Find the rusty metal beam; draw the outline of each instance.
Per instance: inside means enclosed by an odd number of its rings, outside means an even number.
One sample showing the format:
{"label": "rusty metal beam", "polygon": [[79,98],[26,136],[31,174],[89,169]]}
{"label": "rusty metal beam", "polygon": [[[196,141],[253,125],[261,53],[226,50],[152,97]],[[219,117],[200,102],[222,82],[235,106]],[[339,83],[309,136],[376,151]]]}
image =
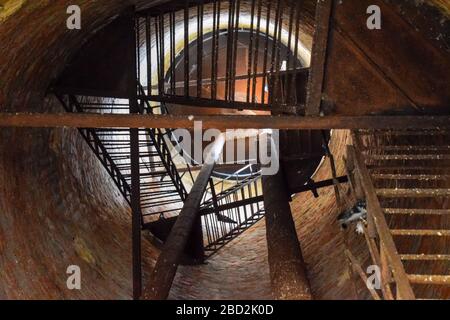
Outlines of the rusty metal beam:
{"label": "rusty metal beam", "polygon": [[142,219],[140,201],[141,198],[140,193],[140,169],[139,164],[140,160],[139,143],[139,129],[134,129],[130,129],[130,150],[131,172],[131,198],[132,220],[132,250],[133,272],[133,298],[136,300],[140,298],[142,290],[142,281],[141,258],[141,223]]}
{"label": "rusty metal beam", "polygon": [[[141,203],[140,176],[140,151],[139,128],[130,128],[130,162],[131,166],[130,170],[131,176],[131,198],[132,220],[132,266],[133,288],[133,299],[138,300],[142,293],[142,261],[141,238],[141,228],[142,224]],[[137,61],[139,61],[139,49],[133,56],[130,67],[133,73],[133,76],[130,81],[129,86],[129,99],[130,103],[129,108],[130,114],[139,114],[139,106],[137,98],[137,80],[139,77],[139,71],[136,69]],[[139,45],[139,40],[138,33],[136,33],[132,30],[133,40],[136,45]],[[133,19],[136,26],[140,23],[138,19]]]}
{"label": "rusty metal beam", "polygon": [[81,114],[59,113],[46,114],[38,113],[0,113],[0,127],[20,127],[43,128],[65,127],[86,128],[194,128],[194,121],[202,121],[204,129],[214,128],[219,129],[272,129],[311,130],[334,129],[438,129],[446,130],[450,129],[450,116],[337,116],[315,117],[283,116],[200,116],[150,115],[116,114]]}
{"label": "rusty metal beam", "polygon": [[197,178],[172,229],[150,277],[149,283],[144,292],[144,299],[160,300],[167,299],[183,252],[193,228],[195,222],[199,216],[199,211],[202,198],[208,184],[216,162],[221,154],[225,141],[225,135],[223,134],[218,137],[210,151],[204,165]]}
{"label": "rusty metal beam", "polygon": [[311,61],[311,68],[310,77],[308,85],[308,91],[306,109],[306,115],[313,116],[319,115],[320,111],[323,85],[329,35],[329,31],[333,1],[334,0],[319,0],[317,5],[316,14],[316,28],[313,41],[313,45]]}

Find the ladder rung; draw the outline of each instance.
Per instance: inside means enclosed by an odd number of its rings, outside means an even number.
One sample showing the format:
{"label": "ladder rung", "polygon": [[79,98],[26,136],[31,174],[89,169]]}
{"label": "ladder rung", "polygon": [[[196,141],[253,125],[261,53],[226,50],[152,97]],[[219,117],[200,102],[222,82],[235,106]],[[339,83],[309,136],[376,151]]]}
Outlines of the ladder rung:
{"label": "ladder rung", "polygon": [[386,180],[386,179],[393,180],[420,180],[424,181],[439,180],[445,180],[450,179],[450,174],[445,174],[441,175],[435,174],[372,174],[373,179]]}
{"label": "ladder rung", "polygon": [[450,209],[421,209],[395,208],[385,208],[384,211],[385,214],[394,215],[443,215],[450,214]]}
{"label": "ladder rung", "polygon": [[409,131],[385,130],[360,130],[357,134],[363,135],[367,135],[388,136],[433,136],[450,135],[450,132],[446,130],[425,130],[417,131],[413,130]]}
{"label": "ladder rung", "polygon": [[427,166],[429,167],[423,166],[391,166],[371,165],[367,165],[367,166],[369,170],[373,175],[374,172],[383,171],[405,171],[409,172],[414,171],[432,171],[433,173],[439,170],[442,170],[446,172],[446,173],[450,171],[450,166]]}
{"label": "ladder rung", "polygon": [[413,189],[377,189],[376,192],[378,196],[385,197],[443,197],[450,196],[450,189],[427,189],[415,188]]}
{"label": "ladder rung", "polygon": [[366,158],[371,160],[378,161],[400,160],[410,161],[415,160],[450,160],[450,155],[434,154],[421,154],[402,155],[396,154],[398,155],[366,155]]}
{"label": "ladder rung", "polygon": [[450,230],[434,230],[414,229],[392,229],[390,233],[394,236],[432,236],[445,237],[449,237],[450,235]]}
{"label": "ladder rung", "polygon": [[450,285],[450,276],[448,275],[408,275],[408,278],[411,283],[418,284],[423,284],[442,285]]}
{"label": "ladder rung", "polygon": [[388,145],[384,146],[380,146],[364,149],[364,151],[369,151],[373,152],[374,151],[406,151],[404,152],[411,151],[433,151],[437,152],[442,151],[450,151],[450,145],[439,145],[435,146],[417,145]]}
{"label": "ladder rung", "polygon": [[442,255],[438,254],[402,254],[401,256],[401,260],[406,261],[450,261],[450,255],[445,255],[447,254]]}

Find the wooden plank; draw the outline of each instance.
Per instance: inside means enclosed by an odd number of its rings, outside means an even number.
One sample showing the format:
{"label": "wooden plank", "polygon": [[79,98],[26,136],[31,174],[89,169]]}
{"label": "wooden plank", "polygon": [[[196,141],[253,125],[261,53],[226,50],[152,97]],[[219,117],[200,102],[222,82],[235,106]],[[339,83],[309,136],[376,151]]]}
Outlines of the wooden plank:
{"label": "wooden plank", "polygon": [[308,89],[306,109],[306,114],[310,116],[315,115],[319,115],[320,111],[324,78],[328,43],[329,37],[329,31],[333,0],[319,0],[317,4],[316,15],[316,27],[313,42],[310,78],[308,85]]}
{"label": "wooden plank", "polygon": [[[380,240],[384,247],[384,252],[389,263],[393,271],[395,280],[397,285],[398,297],[400,299],[406,299],[410,300],[415,299],[415,297],[405,271],[393,239],[386,221],[373,184],[368,170],[365,166],[361,153],[358,153],[354,147],[348,149],[353,153],[355,161],[355,165],[359,172],[366,197],[366,201],[371,204],[373,218]],[[355,146],[359,149],[360,143],[359,139],[355,136],[354,139]]]}
{"label": "wooden plank", "polygon": [[148,285],[144,291],[144,299],[160,300],[167,299],[183,252],[195,222],[199,216],[199,212],[200,204],[212,173],[216,162],[221,154],[225,141],[225,135],[223,134],[217,138],[209,152],[205,164],[199,174],[191,190],[175,223],[152,272]]}
{"label": "wooden plank", "polygon": [[323,117],[275,116],[203,116],[147,115],[113,114],[83,114],[61,113],[46,114],[32,113],[0,113],[0,127],[24,127],[43,128],[64,127],[89,128],[194,128],[194,121],[201,121],[204,129],[214,128],[219,129],[268,129],[288,129],[311,130],[334,129],[390,129],[394,128],[415,129],[450,128],[450,116],[372,116],[350,117],[333,116]]}

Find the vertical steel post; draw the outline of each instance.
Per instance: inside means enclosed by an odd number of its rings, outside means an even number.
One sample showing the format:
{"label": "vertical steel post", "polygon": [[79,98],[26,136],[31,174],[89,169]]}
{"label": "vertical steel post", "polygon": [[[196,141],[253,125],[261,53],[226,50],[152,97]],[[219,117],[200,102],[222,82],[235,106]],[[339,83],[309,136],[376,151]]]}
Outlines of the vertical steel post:
{"label": "vertical steel post", "polygon": [[[139,152],[139,129],[130,129],[130,151],[131,173],[131,198],[132,220],[132,262],[133,266],[132,270],[133,284],[133,299],[139,299],[141,295],[142,289],[141,252],[141,223],[142,221],[140,205],[140,167],[139,163],[140,159]],[[137,51],[139,48],[137,33],[139,33],[138,25],[135,23],[135,27],[132,31],[132,37],[137,48],[134,55],[132,70],[134,70],[132,83],[130,84],[129,113],[134,114],[139,113],[139,108],[137,98],[137,68],[139,67]],[[132,19],[136,19],[133,15]]]}
{"label": "vertical steel post", "polygon": [[262,0],[258,0],[257,24],[256,27],[256,36],[255,53],[253,69],[252,93],[252,104],[256,104],[256,95],[257,75],[258,71],[259,53],[260,39],[260,35],[262,8]]}
{"label": "vertical steel post", "polygon": [[187,98],[189,95],[189,71],[190,66],[189,55],[189,0],[186,0],[185,4],[184,13],[184,72],[185,76],[184,83],[184,94]]}
{"label": "vertical steel post", "polygon": [[267,76],[268,58],[269,42],[270,34],[269,36],[270,30],[269,31],[270,26],[271,10],[272,9],[271,2],[269,2],[268,5],[266,21],[266,33],[264,53],[263,75],[262,94],[262,98],[261,103],[264,104],[266,99],[265,98],[265,93],[267,82]]}
{"label": "vertical steel post", "polygon": [[248,64],[247,77],[248,75],[247,82],[247,88],[246,100],[248,104],[250,102],[251,84],[253,59],[254,34],[254,17],[256,5],[256,0],[252,0],[251,11],[250,35],[250,40],[248,56]]}

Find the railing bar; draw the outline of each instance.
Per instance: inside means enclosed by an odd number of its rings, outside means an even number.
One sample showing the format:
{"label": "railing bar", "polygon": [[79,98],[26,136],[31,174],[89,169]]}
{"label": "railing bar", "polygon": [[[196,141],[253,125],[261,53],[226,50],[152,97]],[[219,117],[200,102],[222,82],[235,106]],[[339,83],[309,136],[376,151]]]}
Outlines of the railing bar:
{"label": "railing bar", "polygon": [[147,87],[148,87],[147,91],[150,96],[152,94],[151,90],[152,84],[152,67],[151,69],[152,64],[152,60],[151,49],[152,51],[151,44],[151,37],[152,39],[151,31],[151,27],[150,18],[146,16],[145,20],[146,26],[146,44],[147,52],[146,50],[147,56]]}
{"label": "railing bar", "polygon": [[[294,54],[294,70],[297,71],[298,69],[298,44],[299,40],[300,24],[300,15],[301,1],[298,1],[296,8],[296,23],[295,38],[294,36],[295,41]],[[298,103],[298,99],[296,87],[297,87],[297,72],[294,72],[292,79],[291,85],[292,85],[295,95],[294,104],[297,105]]]}
{"label": "railing bar", "polygon": [[[292,8],[291,9],[291,13],[289,19],[289,28],[288,45],[288,49],[286,54],[287,56],[287,66],[286,70],[292,70],[293,59],[291,51],[293,29],[294,27],[294,14],[296,10],[296,7]],[[291,95],[291,83],[288,81],[290,80],[289,76],[286,76],[285,81],[285,86],[287,91],[286,94],[286,103],[293,103]],[[298,39],[293,39],[296,40]]]}
{"label": "railing bar", "polygon": [[217,27],[217,0],[213,0],[213,27],[212,44],[211,65],[211,99],[215,99],[215,94],[216,90],[214,86],[215,86],[215,82],[216,70],[215,58],[216,46],[216,33],[218,32]]}
{"label": "railing bar", "polygon": [[158,19],[154,18],[155,30],[155,34],[156,54],[157,71],[158,85],[158,95],[162,95],[163,94],[161,88],[161,69],[160,60],[161,62],[160,53],[161,55],[160,46],[160,33],[158,23]]}
{"label": "railing bar", "polygon": [[203,243],[204,248],[205,247],[209,244],[207,243],[211,243],[210,230],[209,217],[205,216],[203,216],[202,218],[201,216],[202,222],[203,226],[204,225],[206,233],[206,242],[204,236],[202,240]]}
{"label": "railing bar", "polygon": [[[250,40],[248,56],[248,72],[247,87],[247,91],[246,100],[248,104],[250,101],[250,89],[251,81],[252,66],[254,65],[253,56],[254,35],[254,17],[256,4],[255,0],[252,0],[251,9],[251,13],[250,32],[250,36],[249,34]],[[257,56],[257,51],[256,54]]]}
{"label": "railing bar", "polygon": [[164,22],[165,24],[164,15],[160,15],[160,31],[161,35],[160,37],[161,43],[160,48],[161,52],[160,56],[161,60],[161,69],[162,91],[160,94],[164,95],[166,94],[165,83],[165,35]]}
{"label": "railing bar", "polygon": [[233,34],[232,29],[234,21],[234,8],[235,0],[229,0],[228,20],[227,37],[227,52],[226,73],[225,96],[225,101],[230,101],[229,97],[230,85],[230,78],[231,66],[232,44],[233,44],[232,40]]}
{"label": "railing bar", "polygon": [[232,64],[233,64],[232,68],[232,72],[231,93],[232,94],[231,101],[235,101],[236,99],[236,78],[235,80],[237,69],[237,64],[236,66],[237,58],[238,41],[239,37],[239,22],[240,16],[241,0],[237,0],[236,7],[234,30],[235,34],[234,41],[233,47],[234,45]]}
{"label": "railing bar", "polygon": [[280,103],[279,99],[281,94],[281,103],[283,103],[283,97],[284,99],[283,91],[278,89],[281,89],[280,79],[281,59],[281,51],[280,44],[282,40],[282,28],[284,8],[284,0],[279,0],[280,7],[280,11],[278,20],[277,25],[278,23],[278,28],[277,32],[274,37],[276,45],[276,49],[275,78],[273,86],[275,103],[272,103],[272,105],[279,105]]}
{"label": "railing bar", "polygon": [[171,90],[172,94],[176,94],[175,87],[175,82],[176,84],[175,77],[175,12],[171,12],[170,15],[170,45],[171,51],[170,49],[171,55],[170,61],[171,81]]}
{"label": "railing bar", "polygon": [[[235,215],[237,219],[233,219],[236,221],[238,221],[238,225],[239,227],[242,223],[242,221],[240,213],[240,209],[241,208],[237,207],[235,209]],[[235,193],[233,193],[234,202],[237,202],[238,201],[237,194]]]}
{"label": "railing bar", "polygon": [[203,30],[204,8],[204,0],[201,0],[200,4],[198,7],[198,16],[197,25],[198,29],[197,38],[198,36],[197,43],[197,97],[200,98],[202,97],[202,89],[203,67]]}
{"label": "railing bar", "polygon": [[200,218],[200,222],[202,229],[202,244],[203,248],[205,248],[209,242],[209,233],[208,228],[209,226],[207,220],[208,218],[204,216],[201,216]]}
{"label": "railing bar", "polygon": [[215,237],[216,239],[220,238],[220,227],[217,215],[212,216],[211,214],[211,220],[214,227],[214,231]]}
{"label": "railing bar", "polygon": [[257,78],[258,68],[259,56],[260,34],[261,21],[262,9],[262,0],[258,0],[257,24],[256,29],[256,36],[255,53],[253,69],[253,77],[252,82],[253,80],[252,89],[252,103],[255,104],[256,102],[256,90]]}
{"label": "railing bar", "polygon": [[276,41],[278,34],[279,20],[281,5],[281,0],[277,2],[277,6],[275,16],[274,34],[273,37],[271,62],[271,66],[270,70],[271,76],[269,86],[269,103],[273,105],[274,97],[274,76],[276,66],[277,48],[277,41]]}
{"label": "railing bar", "polygon": [[[159,194],[161,193],[156,193],[152,191],[150,194],[147,194],[143,196],[141,196],[141,201],[144,202],[148,203],[152,203],[157,200],[159,201],[161,199],[165,199],[165,201],[175,201],[174,197],[180,198],[178,193],[168,192],[170,193],[165,193]],[[179,199],[175,200],[179,203]],[[160,202],[155,202],[158,203]]]}
{"label": "railing bar", "polygon": [[272,7],[272,3],[273,2],[269,1],[266,19],[266,38],[264,52],[263,76],[262,93],[262,98],[261,103],[264,104],[265,102],[265,93],[267,82],[267,76],[268,58],[269,42],[270,26],[270,22]]}
{"label": "railing bar", "polygon": [[140,37],[140,18],[138,17],[136,17],[135,24],[136,42],[136,60],[137,64],[136,69],[137,67],[137,79],[140,79]]}
{"label": "railing bar", "polygon": [[189,0],[185,0],[184,17],[184,72],[185,76],[184,82],[185,80],[184,89],[184,94],[187,98],[189,95],[189,71],[190,66],[189,55]]}

